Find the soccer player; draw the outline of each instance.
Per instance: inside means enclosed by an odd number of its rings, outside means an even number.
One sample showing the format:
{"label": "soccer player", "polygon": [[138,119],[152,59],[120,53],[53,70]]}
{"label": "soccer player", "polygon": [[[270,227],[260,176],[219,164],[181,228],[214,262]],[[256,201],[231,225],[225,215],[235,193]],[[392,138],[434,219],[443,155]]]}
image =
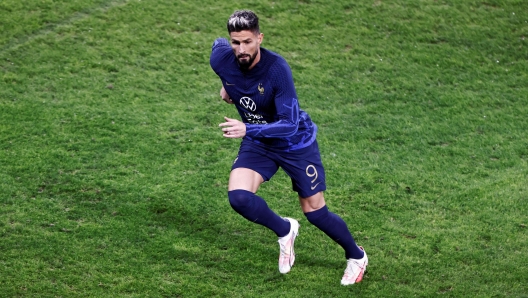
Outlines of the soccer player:
{"label": "soccer player", "polygon": [[357,246],[345,222],[337,215],[329,211],[326,205],[323,192],[326,188],[325,174],[316,139],[317,127],[308,114],[300,108],[290,68],[284,58],[273,52],[261,47],[264,35],[260,32],[258,18],[252,11],[240,10],[233,13],[228,20],[227,25],[230,41],[220,37],[214,41],[210,58],[211,67],[223,82],[220,95],[224,101],[235,106],[243,121],[224,117],[225,122],[220,123],[224,138],[242,138],[240,149],[231,169],[228,187],[228,198],[233,209],[249,221],[265,226],[277,235],[280,248],[279,271],[284,274],[289,272],[295,261],[294,242],[299,232],[299,222],[293,218],[281,217],[269,208],[265,200],[255,194],[262,183],[271,179],[280,166],[291,178],[293,190],[297,192],[302,210],[308,221],[324,232],[344,249],[347,262],[347,266],[340,284],[350,285],[361,281],[368,262],[368,258],[363,248]]}

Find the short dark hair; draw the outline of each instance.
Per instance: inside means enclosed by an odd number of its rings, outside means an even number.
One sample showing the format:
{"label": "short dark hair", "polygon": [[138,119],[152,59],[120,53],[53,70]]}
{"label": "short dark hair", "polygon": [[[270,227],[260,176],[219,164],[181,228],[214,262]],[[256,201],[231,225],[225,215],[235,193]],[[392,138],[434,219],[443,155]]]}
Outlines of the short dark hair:
{"label": "short dark hair", "polygon": [[227,24],[228,33],[237,32],[247,30],[251,31],[256,34],[260,33],[259,25],[259,21],[257,15],[253,11],[247,10],[238,10],[233,13],[229,18]]}

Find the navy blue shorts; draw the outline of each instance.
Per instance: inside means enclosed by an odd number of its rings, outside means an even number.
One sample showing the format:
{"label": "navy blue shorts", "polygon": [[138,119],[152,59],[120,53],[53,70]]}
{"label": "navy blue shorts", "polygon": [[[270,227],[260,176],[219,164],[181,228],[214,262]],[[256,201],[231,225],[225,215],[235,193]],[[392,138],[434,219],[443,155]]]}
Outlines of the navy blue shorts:
{"label": "navy blue shorts", "polygon": [[310,146],[297,150],[286,152],[272,150],[258,145],[248,141],[242,141],[238,155],[232,166],[232,170],[238,168],[247,168],[255,171],[260,174],[265,181],[269,181],[278,170],[279,166],[283,169],[291,179],[293,190],[297,192],[301,198],[305,198],[317,194],[318,192],[326,190],[325,173],[321,159],[317,141],[315,141]]}

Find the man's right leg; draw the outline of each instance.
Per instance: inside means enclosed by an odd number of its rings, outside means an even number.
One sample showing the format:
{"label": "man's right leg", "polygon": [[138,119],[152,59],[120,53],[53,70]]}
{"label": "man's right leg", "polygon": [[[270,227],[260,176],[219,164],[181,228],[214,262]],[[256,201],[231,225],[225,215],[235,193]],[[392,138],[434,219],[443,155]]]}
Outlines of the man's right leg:
{"label": "man's right leg", "polygon": [[289,218],[284,219],[272,211],[268,206],[265,200],[255,194],[260,184],[264,181],[261,175],[255,171],[245,168],[236,168],[231,171],[228,190],[229,202],[234,210],[248,220],[264,226],[272,230],[279,238],[280,251],[279,262],[279,272],[284,273],[289,272],[295,260],[295,254],[293,248],[294,242],[298,232],[299,226],[296,220]]}
{"label": "man's right leg", "polygon": [[282,237],[288,234],[290,230],[290,223],[272,211],[268,206],[265,200],[255,194],[263,180],[260,174],[250,169],[244,168],[237,168],[232,170],[230,177],[228,191],[229,202],[234,210],[248,220],[264,226],[272,230],[278,237]]}

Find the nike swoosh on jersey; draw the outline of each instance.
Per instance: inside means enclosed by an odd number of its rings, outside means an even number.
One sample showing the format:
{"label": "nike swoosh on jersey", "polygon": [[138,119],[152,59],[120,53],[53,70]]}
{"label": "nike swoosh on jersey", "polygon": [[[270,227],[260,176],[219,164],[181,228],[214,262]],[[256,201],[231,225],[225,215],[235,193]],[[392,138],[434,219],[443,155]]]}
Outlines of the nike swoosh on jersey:
{"label": "nike swoosh on jersey", "polygon": [[318,183],[313,186],[311,186],[311,190],[313,190],[322,182],[320,182]]}
{"label": "nike swoosh on jersey", "polygon": [[233,86],[236,84],[231,84],[226,81],[225,84],[228,86]]}

